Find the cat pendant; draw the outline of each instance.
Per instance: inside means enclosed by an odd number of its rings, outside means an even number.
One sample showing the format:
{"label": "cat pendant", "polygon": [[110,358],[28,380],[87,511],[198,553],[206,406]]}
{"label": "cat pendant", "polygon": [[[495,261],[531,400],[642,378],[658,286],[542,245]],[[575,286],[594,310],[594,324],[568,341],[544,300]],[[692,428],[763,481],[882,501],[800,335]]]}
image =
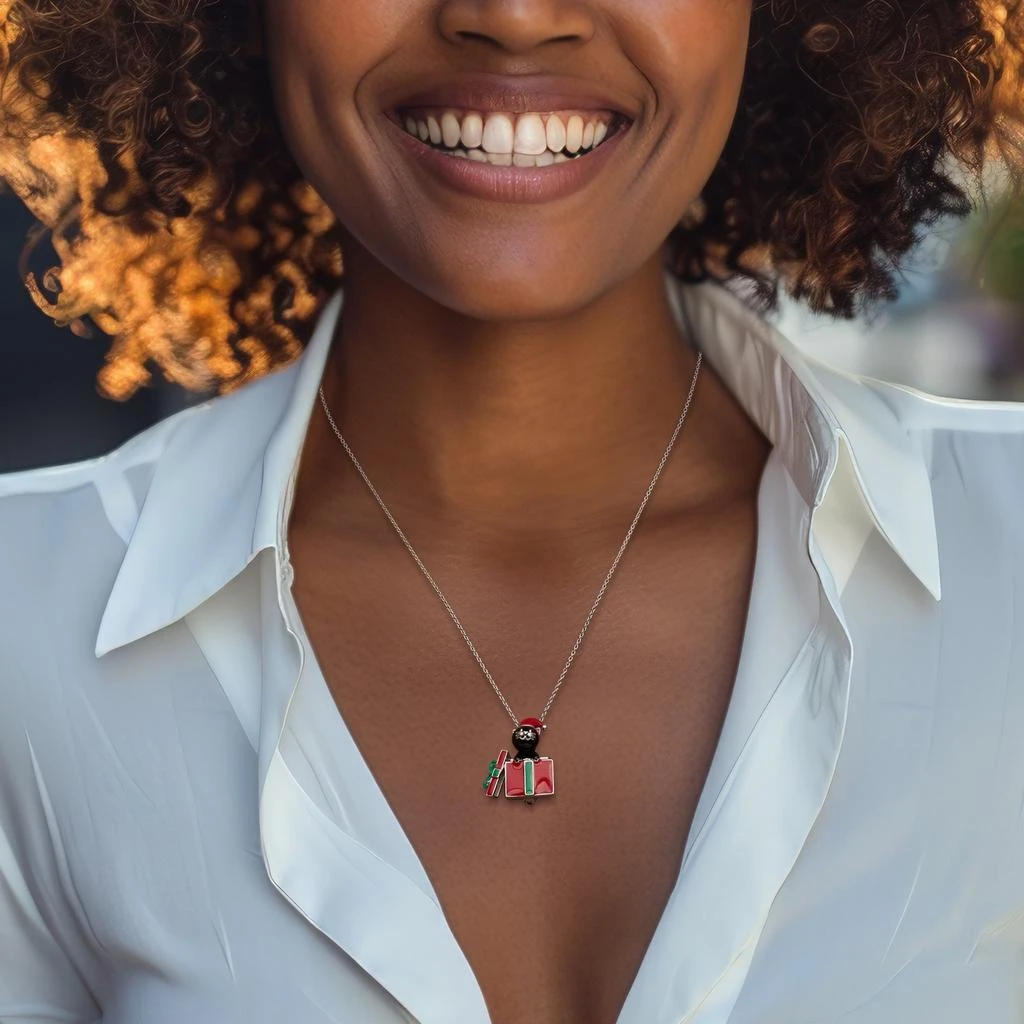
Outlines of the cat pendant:
{"label": "cat pendant", "polygon": [[496,758],[490,762],[482,785],[485,796],[498,798],[504,785],[505,796],[510,799],[521,799],[528,805],[533,803],[537,797],[554,795],[554,770],[552,758],[537,755],[536,750],[544,724],[540,719],[530,717],[522,720],[513,732],[512,742],[517,754],[510,759],[508,750],[502,749]]}

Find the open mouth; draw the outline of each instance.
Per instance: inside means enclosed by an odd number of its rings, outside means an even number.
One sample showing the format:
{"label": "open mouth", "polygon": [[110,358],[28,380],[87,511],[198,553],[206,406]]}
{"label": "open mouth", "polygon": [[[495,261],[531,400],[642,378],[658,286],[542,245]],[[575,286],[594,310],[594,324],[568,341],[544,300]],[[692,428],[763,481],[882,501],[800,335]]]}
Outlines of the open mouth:
{"label": "open mouth", "polygon": [[579,159],[592,152],[629,124],[623,115],[609,111],[571,111],[512,113],[418,107],[396,111],[394,120],[411,136],[428,146],[448,156],[497,166],[530,168],[551,166]]}

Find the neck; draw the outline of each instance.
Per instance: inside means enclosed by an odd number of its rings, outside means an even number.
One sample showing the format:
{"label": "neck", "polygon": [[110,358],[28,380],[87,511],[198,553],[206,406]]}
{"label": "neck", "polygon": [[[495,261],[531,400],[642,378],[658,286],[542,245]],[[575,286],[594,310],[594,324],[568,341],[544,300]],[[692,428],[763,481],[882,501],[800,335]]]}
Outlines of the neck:
{"label": "neck", "polygon": [[[410,288],[357,247],[346,248],[345,306],[325,380],[325,391],[340,428],[375,485],[393,507],[409,506],[453,522],[491,523],[503,529],[555,529],[622,520],[623,513],[638,502],[677,421],[697,358],[681,335],[666,294],[660,259],[655,259],[586,308],[555,322],[488,323],[460,316]],[[336,440],[327,439],[324,465],[335,466],[328,476],[338,479]]]}

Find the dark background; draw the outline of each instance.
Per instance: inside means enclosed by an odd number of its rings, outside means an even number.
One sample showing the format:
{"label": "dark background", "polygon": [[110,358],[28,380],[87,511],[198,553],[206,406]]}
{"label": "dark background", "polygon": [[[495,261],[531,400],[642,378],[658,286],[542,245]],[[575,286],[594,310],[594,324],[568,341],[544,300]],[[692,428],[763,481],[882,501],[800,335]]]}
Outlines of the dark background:
{"label": "dark background", "polygon": [[155,377],[153,386],[141,390],[134,398],[121,404],[100,397],[94,382],[107,348],[107,339],[98,334],[93,339],[82,339],[56,325],[32,303],[19,276],[17,264],[32,217],[14,196],[0,193],[0,417],[0,472],[62,463],[105,454],[152,423],[185,405],[191,399],[176,388]]}

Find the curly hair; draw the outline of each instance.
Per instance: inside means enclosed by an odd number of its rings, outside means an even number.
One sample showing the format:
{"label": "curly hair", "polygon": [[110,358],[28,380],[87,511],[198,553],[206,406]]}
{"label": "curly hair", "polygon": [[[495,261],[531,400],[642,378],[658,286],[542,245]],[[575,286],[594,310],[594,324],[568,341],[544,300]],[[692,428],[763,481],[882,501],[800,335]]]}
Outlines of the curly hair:
{"label": "curly hair", "polygon": [[[149,379],[150,365],[186,387],[229,390],[295,357],[321,305],[344,274],[335,220],[292,161],[274,118],[268,72],[261,48],[259,3],[243,0],[0,0],[0,176],[41,221],[22,258],[26,284],[39,307],[82,334],[92,322],[113,339],[99,388],[112,397],[126,398]],[[818,311],[849,317],[874,301],[895,297],[899,265],[927,225],[946,215],[964,216],[974,207],[970,185],[994,157],[1017,189],[1024,177],[1024,0],[754,0],[750,54],[738,111],[727,145],[700,199],[670,238],[670,268],[684,280],[745,279],[762,309],[777,303],[780,286]],[[32,247],[48,233],[61,263],[38,279],[27,267]]]}

